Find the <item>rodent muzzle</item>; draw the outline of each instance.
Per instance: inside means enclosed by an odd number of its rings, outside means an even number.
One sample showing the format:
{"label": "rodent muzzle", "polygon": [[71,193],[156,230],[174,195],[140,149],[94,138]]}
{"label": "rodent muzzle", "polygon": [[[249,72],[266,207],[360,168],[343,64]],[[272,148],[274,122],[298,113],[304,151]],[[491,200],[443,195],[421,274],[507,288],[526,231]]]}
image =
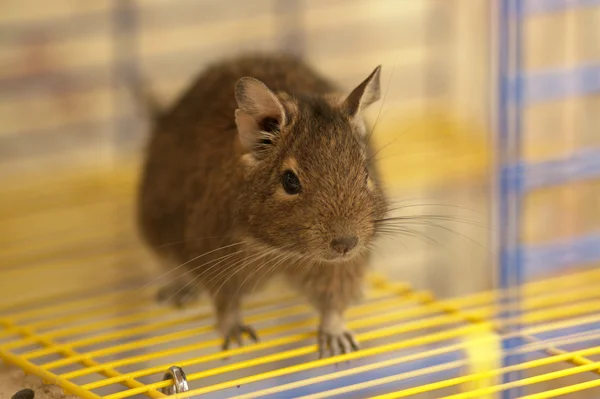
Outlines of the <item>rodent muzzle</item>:
{"label": "rodent muzzle", "polygon": [[345,255],[350,251],[356,246],[358,242],[358,238],[355,236],[345,236],[341,237],[337,237],[332,240],[330,245],[332,249],[341,255]]}

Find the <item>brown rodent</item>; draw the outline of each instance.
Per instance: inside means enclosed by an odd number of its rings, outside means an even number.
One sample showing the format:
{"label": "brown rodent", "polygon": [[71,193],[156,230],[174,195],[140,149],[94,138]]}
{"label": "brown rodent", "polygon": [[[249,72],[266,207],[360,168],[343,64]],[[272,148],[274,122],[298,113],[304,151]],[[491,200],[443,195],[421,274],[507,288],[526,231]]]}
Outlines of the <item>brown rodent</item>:
{"label": "brown rodent", "polygon": [[368,132],[360,112],[380,98],[380,66],[348,95],[340,94],[336,87],[298,59],[284,55],[253,55],[227,60],[207,68],[171,109],[157,117],[147,154],[139,198],[139,216],[142,234],[167,268],[178,277],[160,293],[180,304],[194,298],[202,289],[211,294],[216,310],[217,326],[224,338],[224,349],[234,340],[241,344],[240,335],[246,333],[256,340],[254,330],[243,323],[239,308],[242,297],[274,274],[282,274],[310,300],[320,314],[319,343],[321,354],[346,352],[359,347],[352,333],[345,326],[343,313],[355,301],[360,299],[370,245],[376,232],[376,221],[384,216],[387,204],[369,161]]}

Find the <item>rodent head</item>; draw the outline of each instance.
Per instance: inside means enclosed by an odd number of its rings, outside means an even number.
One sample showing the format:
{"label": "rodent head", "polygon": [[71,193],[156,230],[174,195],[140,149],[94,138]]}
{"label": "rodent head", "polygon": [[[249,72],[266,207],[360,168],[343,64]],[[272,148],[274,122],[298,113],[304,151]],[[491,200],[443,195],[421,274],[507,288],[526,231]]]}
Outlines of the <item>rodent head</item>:
{"label": "rodent head", "polygon": [[368,134],[360,112],[380,98],[380,67],[378,67],[347,96],[325,95],[292,95],[280,92],[274,93],[261,82],[253,78],[241,78],[236,85],[236,98],[238,105],[235,115],[240,141],[246,151],[241,160],[245,171],[245,180],[240,195],[240,218],[249,236],[259,243],[317,261],[340,262],[352,259],[359,254],[364,254],[375,233],[375,220],[382,218],[386,208],[384,196],[377,182],[373,180],[369,157]]}

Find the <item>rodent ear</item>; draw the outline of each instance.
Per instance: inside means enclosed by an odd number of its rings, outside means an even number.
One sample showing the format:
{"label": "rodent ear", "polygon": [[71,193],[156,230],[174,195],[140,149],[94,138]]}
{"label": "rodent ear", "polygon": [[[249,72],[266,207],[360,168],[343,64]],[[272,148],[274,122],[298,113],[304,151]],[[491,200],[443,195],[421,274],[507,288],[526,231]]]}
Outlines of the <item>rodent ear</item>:
{"label": "rodent ear", "polygon": [[248,150],[255,150],[258,144],[269,144],[272,136],[278,132],[281,126],[285,124],[285,115],[283,106],[274,93],[262,82],[254,78],[248,77],[243,77],[237,83],[235,89],[235,97],[239,108],[235,112],[235,119],[241,143]]}
{"label": "rodent ear", "polygon": [[344,101],[343,106],[350,116],[356,116],[359,112],[378,100],[380,97],[380,76],[381,66],[377,66],[371,74],[359,85],[352,91]]}

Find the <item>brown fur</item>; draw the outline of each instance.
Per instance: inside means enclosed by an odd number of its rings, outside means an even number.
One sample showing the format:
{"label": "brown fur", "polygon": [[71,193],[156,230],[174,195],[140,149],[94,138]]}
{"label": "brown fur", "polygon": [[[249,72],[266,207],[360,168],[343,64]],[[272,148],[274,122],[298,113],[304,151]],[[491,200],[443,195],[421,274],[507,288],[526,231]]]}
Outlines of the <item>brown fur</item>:
{"label": "brown fur", "polygon": [[[336,87],[297,59],[281,55],[241,57],[216,64],[204,71],[177,103],[157,121],[149,146],[139,199],[139,218],[143,236],[169,269],[178,271],[179,279],[172,295],[179,300],[183,294],[192,297],[202,287],[213,296],[217,313],[218,326],[228,342],[244,330],[239,309],[241,297],[274,273],[284,273],[311,301],[321,314],[321,346],[347,351],[353,340],[343,324],[343,313],[350,304],[359,299],[368,256],[367,246],[374,236],[374,220],[381,218],[387,206],[376,182],[369,181],[367,156],[370,152],[359,115],[361,95],[370,96],[369,103],[379,97],[378,69],[369,77],[373,84],[360,86],[347,97],[337,93]],[[332,238],[350,234],[359,238],[357,247],[345,256],[337,256],[330,247]],[[302,186],[302,192],[297,195],[286,194],[281,182],[285,169],[294,170]],[[269,135],[243,127],[260,122],[263,115],[280,121],[279,130]],[[240,81],[242,77],[251,77],[263,82],[267,89],[254,80]],[[378,92],[362,93],[366,86]],[[266,136],[271,143],[261,142]]]}

